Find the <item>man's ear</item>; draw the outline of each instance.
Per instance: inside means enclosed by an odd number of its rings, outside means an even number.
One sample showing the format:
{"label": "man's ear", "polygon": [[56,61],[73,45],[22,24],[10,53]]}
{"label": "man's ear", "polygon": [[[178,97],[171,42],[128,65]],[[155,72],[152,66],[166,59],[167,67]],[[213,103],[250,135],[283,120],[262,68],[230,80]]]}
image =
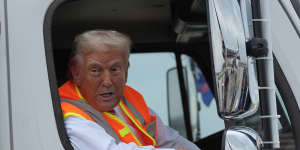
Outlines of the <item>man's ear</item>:
{"label": "man's ear", "polygon": [[71,65],[70,64],[69,69],[72,75],[73,82],[78,86],[81,86],[79,85],[80,77],[80,71],[78,70],[80,70],[78,65]]}

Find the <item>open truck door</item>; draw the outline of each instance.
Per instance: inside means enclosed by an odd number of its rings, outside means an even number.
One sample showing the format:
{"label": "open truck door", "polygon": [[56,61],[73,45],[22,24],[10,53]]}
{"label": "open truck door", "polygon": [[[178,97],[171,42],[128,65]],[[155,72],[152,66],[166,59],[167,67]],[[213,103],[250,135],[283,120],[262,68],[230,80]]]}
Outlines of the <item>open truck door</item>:
{"label": "open truck door", "polygon": [[[67,65],[72,43],[74,36],[86,30],[98,28],[115,29],[129,34],[133,39],[134,43],[132,51],[132,68],[141,62],[133,63],[137,57],[141,56],[143,62],[150,65],[133,71],[143,73],[131,79],[130,84],[138,86],[134,81],[141,83],[148,81],[149,93],[164,92],[157,98],[152,99],[147,97],[147,93],[142,91],[148,104],[162,117],[164,122],[174,128],[180,129],[180,134],[197,144],[202,150],[221,149],[227,149],[234,144],[233,149],[241,147],[240,142],[247,144],[252,149],[274,149],[280,145],[282,149],[300,149],[300,121],[299,117],[300,95],[300,73],[298,66],[300,62],[298,50],[300,46],[299,37],[299,2],[295,0],[286,0],[276,1],[260,0],[264,4],[260,4],[258,0],[157,0],[154,1],[144,0],[117,1],[107,0],[36,0],[27,1],[7,0],[0,0],[0,69],[0,109],[0,150],[73,150],[66,134],[57,89],[67,78]],[[210,97],[205,102],[201,92],[195,90],[199,69],[207,82],[201,82],[203,92],[210,88],[215,98]],[[268,49],[266,53],[259,51],[258,56],[248,52],[248,46],[254,48]],[[270,18],[264,18],[263,10],[271,12]],[[271,31],[266,32],[268,26],[271,25]],[[265,40],[251,41],[257,38],[262,38]],[[265,36],[272,36],[272,42]],[[265,70],[274,68],[274,72]],[[241,142],[235,141],[238,136]],[[149,76],[145,77],[146,71]]]}

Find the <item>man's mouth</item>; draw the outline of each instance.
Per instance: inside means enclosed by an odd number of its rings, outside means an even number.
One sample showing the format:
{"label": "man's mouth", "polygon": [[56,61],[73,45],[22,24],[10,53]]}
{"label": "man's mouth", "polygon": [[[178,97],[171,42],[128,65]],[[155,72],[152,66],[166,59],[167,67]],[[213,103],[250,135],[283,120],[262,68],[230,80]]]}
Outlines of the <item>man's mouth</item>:
{"label": "man's mouth", "polygon": [[107,100],[111,98],[112,98],[113,94],[114,96],[113,92],[104,92],[106,93],[101,93],[100,95],[103,99],[104,97],[104,101],[106,99]]}

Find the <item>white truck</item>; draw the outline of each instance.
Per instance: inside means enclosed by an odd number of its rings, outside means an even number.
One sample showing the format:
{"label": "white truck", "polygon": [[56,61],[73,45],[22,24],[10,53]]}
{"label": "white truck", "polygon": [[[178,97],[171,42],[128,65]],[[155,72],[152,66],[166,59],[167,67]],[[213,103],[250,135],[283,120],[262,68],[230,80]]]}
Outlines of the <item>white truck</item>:
{"label": "white truck", "polygon": [[[0,150],[72,150],[64,126],[57,89],[68,78],[67,65],[72,46],[74,36],[86,30],[101,28],[108,29],[114,29],[129,34],[134,42],[132,52],[128,84],[137,89],[143,94],[149,106],[159,114],[165,123],[176,129],[184,136],[198,145],[202,150],[211,149],[279,149],[291,150],[300,148],[300,71],[299,67],[300,61],[300,4],[299,0],[148,0],[0,0],[0,140]],[[215,98],[204,96],[211,91]]]}

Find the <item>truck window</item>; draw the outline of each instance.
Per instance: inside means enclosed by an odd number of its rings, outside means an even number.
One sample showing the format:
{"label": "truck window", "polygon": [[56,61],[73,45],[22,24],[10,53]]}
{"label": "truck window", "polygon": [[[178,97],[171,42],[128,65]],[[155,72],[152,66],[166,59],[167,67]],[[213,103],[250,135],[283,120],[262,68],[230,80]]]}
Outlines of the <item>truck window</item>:
{"label": "truck window", "polygon": [[[207,25],[209,25],[206,21],[207,18],[205,1],[190,3],[193,1],[179,1],[181,0],[159,2],[143,0],[129,5],[127,1],[120,1],[116,2],[107,0],[103,1],[91,0],[92,1],[80,0],[75,1],[59,0],[54,0],[47,13],[44,30],[46,51],[49,77],[54,109],[58,131],[62,143],[66,149],[72,149],[65,131],[64,125],[59,102],[57,88],[68,79],[67,70],[67,65],[71,49],[72,41],[75,35],[87,30],[98,28],[113,29],[128,33],[132,38],[134,42],[133,50],[134,54],[131,54],[128,84],[142,93],[150,107],[162,118],[164,123],[171,125],[173,118],[170,114],[172,108],[172,104],[179,108],[177,112],[178,116],[183,120],[183,111],[180,94],[178,78],[176,71],[177,62],[175,52],[190,53],[186,55],[181,54],[181,60],[187,96],[191,104],[196,101],[196,112],[191,110],[191,117],[197,116],[197,119],[191,119],[191,122],[193,131],[194,141],[207,139],[216,134],[222,138],[220,134],[224,128],[224,121],[218,117],[215,99],[205,95],[207,85],[202,79],[202,72],[212,87],[213,86],[212,79],[209,75],[211,71],[211,64],[208,63],[210,59]],[[299,116],[293,116],[290,111],[291,105],[287,106],[285,102],[290,99],[285,93],[281,93],[283,88],[278,88],[277,97],[277,106],[283,108],[277,113],[281,115],[279,121],[281,138],[286,137],[300,143],[295,140],[295,121]],[[174,23],[179,20],[187,21],[184,27],[190,25],[199,25],[199,34],[191,34],[194,30],[186,30],[187,34],[181,38],[183,43],[177,43],[180,35],[185,35],[185,31],[178,32]],[[262,131],[259,112],[255,115],[236,123],[242,125],[247,125],[255,129]],[[273,15],[275,19],[272,19],[274,27],[274,34],[285,35],[285,30],[281,29],[281,23],[274,22],[283,20],[277,15]],[[295,47],[293,47],[275,52],[279,56],[288,56],[288,60],[292,62],[297,59],[297,55],[288,55],[287,50],[291,50]],[[6,51],[0,51],[0,57],[2,62],[0,67],[5,69],[6,57]],[[1,79],[1,87],[7,87],[6,73],[4,70],[0,75],[3,75]],[[7,118],[1,118],[3,123],[3,130],[9,128]],[[5,49],[4,32],[1,35],[0,47]],[[299,16],[299,8],[297,4],[297,0],[291,0]],[[1,21],[1,31],[5,31],[4,27],[3,14],[0,13]],[[179,45],[191,48],[188,52],[184,50],[176,49]],[[288,66],[297,66],[296,63],[286,63],[282,57],[277,57]],[[211,139],[208,145],[216,145],[218,141]],[[186,131],[177,129],[184,137]],[[1,101],[3,106],[7,105],[8,101]],[[287,38],[289,42],[299,38]],[[7,107],[0,112],[8,113]],[[175,82],[167,82],[172,77]],[[299,114],[299,108],[297,107],[295,114]],[[273,11],[273,14],[282,13],[279,11]],[[168,72],[173,73],[170,77],[168,79]],[[169,94],[173,95],[176,99],[170,98]],[[54,58],[55,67],[53,67],[53,61],[52,54]],[[165,51],[162,53],[152,53],[152,51],[160,52]],[[172,89],[172,93],[168,93],[168,89]],[[7,129],[3,134],[8,134]],[[7,95],[1,95],[6,99]],[[282,139],[281,144],[286,143]],[[274,44],[279,43],[275,40]],[[201,66],[202,70],[197,66]],[[10,143],[7,139],[6,143]],[[294,132],[293,136],[291,130]]]}
{"label": "truck window", "polygon": [[190,88],[194,87],[189,84],[189,89],[191,89],[189,93],[190,96],[194,95],[192,91],[195,91],[197,95],[196,97],[199,104],[199,120],[200,136],[199,136],[201,139],[216,133],[224,129],[225,128],[224,123],[224,122],[218,115],[216,103],[215,99],[209,86],[204,75],[201,70],[193,59],[187,55],[182,55],[181,58],[183,65],[189,68],[188,71],[189,80],[194,80],[192,81],[187,81],[192,84],[193,83],[195,84],[196,90]]}
{"label": "truck window", "polygon": [[167,99],[167,87],[166,74],[167,70],[176,66],[175,57],[174,53],[145,53],[141,54],[130,54],[130,65],[128,75],[128,79],[127,84],[138,90],[144,97],[149,107],[155,111],[162,119],[165,124],[169,124],[168,120]]}
{"label": "truck window", "polygon": [[[133,87],[142,93],[149,107],[155,111],[162,118],[163,122],[178,130],[182,136],[186,136],[185,126],[183,120],[184,120],[178,79],[176,67],[176,62],[174,53],[138,53],[136,54],[131,54],[130,59],[130,66],[127,84]],[[193,137],[194,140],[205,138],[224,129],[224,121],[220,119],[217,113],[217,109],[215,100],[209,88],[204,76],[201,71],[197,66],[196,62],[192,60],[192,58],[187,55],[181,55],[181,62],[184,69],[185,83],[189,101],[189,109],[190,113]],[[174,112],[171,115],[170,112]]]}
{"label": "truck window", "polygon": [[[168,99],[168,95],[167,75],[168,71],[176,69],[178,61],[175,57],[180,55],[174,52],[182,52],[177,49],[177,34],[174,28],[173,24],[176,19],[185,19],[180,17],[184,14],[176,14],[186,9],[180,7],[187,2],[183,1],[178,1],[175,6],[170,6],[171,2],[167,1],[161,3],[144,0],[129,6],[127,1],[113,2],[108,0],[104,1],[86,1],[82,0],[74,1],[56,0],[51,7],[52,11],[48,15],[50,19],[45,21],[47,34],[52,36],[47,37],[45,41],[50,52],[48,59],[54,57],[55,72],[56,76],[51,78],[52,91],[53,101],[59,134],[65,149],[72,149],[65,132],[64,124],[59,103],[57,88],[69,79],[67,66],[71,50],[71,47],[74,36],[84,31],[98,28],[107,29],[114,29],[129,34],[134,42],[132,48],[133,53],[130,58],[129,78],[127,84],[142,93],[145,98],[147,103],[162,119],[165,124],[170,125],[169,104],[177,104],[182,99],[178,95],[175,102]],[[216,109],[214,99],[205,110],[200,98],[202,95],[195,90],[195,81],[191,65],[182,58],[182,62],[183,66],[186,70],[186,78],[188,97],[195,97],[198,105],[202,107],[200,111],[196,108],[196,112],[192,116],[196,113],[197,119],[192,119],[193,123],[199,125],[193,129],[194,137],[203,138],[222,130],[223,123],[217,128],[209,128],[210,123],[208,113],[215,113],[212,118],[217,117]],[[206,14],[202,14],[201,19],[196,20],[201,27],[195,37],[182,46],[190,48],[189,52],[199,57],[196,61],[202,61],[205,63],[209,61],[209,44],[207,41]],[[210,65],[206,65],[202,71],[206,76],[210,71]],[[168,87],[179,86],[176,80]],[[206,12],[204,1],[200,4],[203,5],[202,12]],[[180,90],[176,90],[172,91],[180,95]],[[184,111],[178,111],[182,118]],[[201,126],[199,121],[208,123]],[[212,82],[211,77],[208,77],[208,82]],[[196,51],[200,47],[203,51]],[[182,104],[176,106],[183,108]],[[194,18],[198,18],[196,12]],[[178,78],[175,73],[174,79]],[[48,71],[54,74],[53,70]],[[173,8],[177,11],[172,12]],[[202,28],[202,24],[206,25]],[[159,53],[151,53],[154,51]]]}

